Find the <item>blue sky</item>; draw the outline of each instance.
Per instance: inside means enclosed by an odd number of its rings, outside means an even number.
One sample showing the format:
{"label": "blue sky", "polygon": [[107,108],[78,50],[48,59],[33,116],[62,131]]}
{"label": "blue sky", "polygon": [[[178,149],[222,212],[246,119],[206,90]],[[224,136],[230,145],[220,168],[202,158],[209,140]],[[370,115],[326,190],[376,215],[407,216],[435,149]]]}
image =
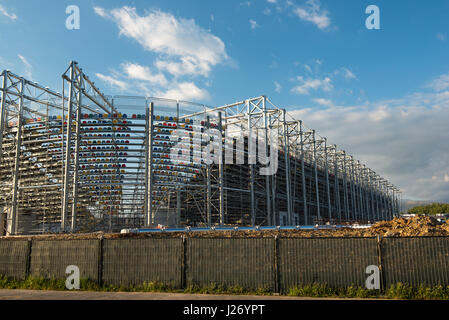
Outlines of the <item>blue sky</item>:
{"label": "blue sky", "polygon": [[[197,101],[215,106],[265,94],[278,106],[289,110],[304,122],[399,186],[409,198],[449,201],[449,151],[447,147],[448,132],[445,119],[449,116],[449,1],[398,0],[394,1],[378,0],[266,0],[232,1],[213,0],[193,1],[88,1],[22,1],[0,0],[0,69],[6,68],[57,90],[61,87],[61,75],[70,60],[76,60],[106,94],[150,95]],[[365,8],[372,3],[380,8],[380,30],[367,30]],[[80,30],[66,30],[66,7],[73,4],[80,8]]]}

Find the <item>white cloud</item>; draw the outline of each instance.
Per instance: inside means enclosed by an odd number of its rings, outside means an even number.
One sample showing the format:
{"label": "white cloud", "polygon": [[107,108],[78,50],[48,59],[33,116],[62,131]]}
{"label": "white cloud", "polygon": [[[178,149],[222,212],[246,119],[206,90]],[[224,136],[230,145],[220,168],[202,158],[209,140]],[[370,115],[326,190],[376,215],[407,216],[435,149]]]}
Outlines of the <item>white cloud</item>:
{"label": "white cloud", "polygon": [[[160,66],[165,67],[166,71],[174,70],[176,74],[187,74],[208,76],[212,67],[228,59],[224,44],[222,40],[208,31],[197,25],[193,19],[176,18],[172,14],[153,10],[145,16],[141,16],[137,13],[135,8],[125,6],[121,8],[114,9],[107,13],[101,8],[96,8],[95,11],[98,15],[112,19],[119,26],[120,34],[137,41],[146,50],[159,54]],[[168,65],[176,64],[176,68],[169,68]]]}
{"label": "white cloud", "polygon": [[113,87],[115,87],[123,91],[127,89],[127,85],[126,82],[122,81],[119,80],[110,76],[107,76],[100,73],[96,73],[96,76],[100,79],[105,82],[109,85]]}
{"label": "white cloud", "polygon": [[446,182],[449,182],[449,175],[447,174],[445,174],[443,179],[445,183]]}
{"label": "white cloud", "polygon": [[[449,151],[445,143],[449,140],[449,130],[447,130],[447,119],[449,119],[449,90],[433,93],[415,93],[400,99],[367,103],[362,105],[352,106],[331,106],[319,109],[313,108],[293,110],[292,114],[298,119],[304,120],[306,126],[316,129],[319,135],[329,137],[331,143],[337,143],[339,148],[348,152],[405,192],[404,198],[425,199],[443,201],[449,201],[449,179],[448,175]],[[322,99],[323,105],[327,100]]]}
{"label": "white cloud", "polygon": [[259,28],[259,26],[255,20],[250,19],[249,21],[251,29],[253,30],[257,28],[258,26]]}
{"label": "white cloud", "polygon": [[436,37],[438,37],[436,38],[442,41],[445,41],[446,39],[446,34],[441,33],[437,33]]}
{"label": "white cloud", "polygon": [[426,86],[435,90],[436,91],[441,91],[449,88],[449,72],[446,74],[444,74],[435,79],[430,83]]}
{"label": "white cloud", "polygon": [[334,105],[332,101],[328,99],[320,98],[316,98],[318,99],[314,99],[313,101],[321,105],[331,107]]}
{"label": "white cloud", "polygon": [[163,98],[181,100],[188,100],[186,101],[195,100],[206,100],[210,99],[209,94],[206,90],[199,88],[192,82],[184,82],[180,83],[175,83],[172,87],[165,91],[160,91],[156,92],[156,95]]}
{"label": "white cloud", "polygon": [[301,83],[290,90],[294,93],[305,95],[309,94],[311,90],[322,90],[326,92],[330,92],[333,88],[332,81],[329,77],[325,77],[324,79],[310,79],[304,80],[304,78],[298,75],[297,80]]}
{"label": "white cloud", "polygon": [[9,13],[1,4],[0,6],[0,14],[3,15],[8,18],[14,21],[18,18],[16,14],[12,13]]}
{"label": "white cloud", "polygon": [[167,80],[164,75],[160,73],[158,74],[153,74],[149,67],[144,66],[134,63],[123,63],[122,67],[126,74],[128,78],[146,81],[163,86],[167,85]]}
{"label": "white cloud", "polygon": [[300,19],[305,21],[310,22],[317,26],[319,29],[323,30],[329,27],[331,23],[331,21],[326,10],[322,10],[319,0],[308,0],[304,6],[300,7],[294,7],[293,13],[297,15]]}
{"label": "white cloud", "polygon": [[270,15],[271,14],[271,10],[269,8],[265,8],[262,13],[265,15]]}
{"label": "white cloud", "polygon": [[24,65],[25,75],[29,80],[32,80],[32,66],[24,56],[20,54],[18,54],[19,59],[21,60]]}
{"label": "white cloud", "polygon": [[243,1],[245,2],[240,2],[240,6],[247,6],[247,7],[251,6],[251,2],[249,1]]}
{"label": "white cloud", "polygon": [[336,74],[340,74],[346,79],[357,79],[356,75],[350,70],[347,68],[343,67],[341,68],[334,73]]}
{"label": "white cloud", "polygon": [[273,4],[277,3],[277,0],[267,0],[268,3],[272,3]]}
{"label": "white cloud", "polygon": [[[99,74],[99,78],[107,82],[111,85],[122,90],[126,89],[131,92],[175,99],[190,100],[210,99],[208,91],[199,87],[192,79],[198,77],[209,78],[213,68],[219,64],[233,62],[227,54],[223,41],[208,30],[202,28],[192,19],[186,19],[158,10],[153,10],[143,15],[139,15],[134,7],[124,6],[110,10],[106,10],[100,7],[95,7],[94,11],[98,16],[114,21],[119,29],[119,35],[132,39],[141,45],[143,49],[154,54],[152,67],[133,62],[123,62],[120,67],[123,72],[115,72],[112,77]],[[211,21],[214,21],[214,16],[210,15]],[[212,82],[205,81],[206,86]]]}
{"label": "white cloud", "polygon": [[109,16],[104,9],[105,8],[98,7],[94,7],[94,12],[101,17],[105,18]]}
{"label": "white cloud", "polygon": [[282,92],[281,91],[281,87],[282,88],[280,84],[278,82],[274,81],[275,89],[274,91],[278,93]]}

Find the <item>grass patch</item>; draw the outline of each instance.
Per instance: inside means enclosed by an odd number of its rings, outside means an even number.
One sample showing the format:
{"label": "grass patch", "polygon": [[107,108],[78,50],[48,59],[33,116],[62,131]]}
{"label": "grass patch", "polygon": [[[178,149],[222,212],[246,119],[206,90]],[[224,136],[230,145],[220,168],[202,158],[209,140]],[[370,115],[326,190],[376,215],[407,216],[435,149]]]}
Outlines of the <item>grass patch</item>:
{"label": "grass patch", "polygon": [[290,289],[287,294],[289,296],[317,297],[328,297],[351,298],[375,298],[380,296],[380,292],[376,290],[370,290],[360,287],[355,286],[351,286],[344,288],[335,288],[328,286],[325,284],[314,284],[310,285],[297,286]]}
{"label": "grass patch", "polygon": [[[286,295],[291,296],[314,297],[347,298],[376,298],[399,299],[428,300],[449,300],[449,286],[441,286],[427,287],[423,285],[419,286],[411,286],[406,284],[398,283],[389,287],[383,293],[378,290],[369,290],[365,288],[356,286],[351,286],[344,288],[334,288],[324,284],[317,284],[298,286],[289,289]],[[226,286],[219,284],[212,284],[205,286],[189,286],[184,289],[179,289],[162,283],[154,282],[146,282],[140,285],[132,286],[123,286],[107,285],[101,286],[95,281],[88,279],[80,279],[80,291],[87,291],[110,292],[156,292],[179,293],[206,294],[227,294],[250,295],[271,295],[274,293],[268,288],[259,288],[256,290],[249,290],[240,286]],[[21,280],[0,275],[0,289],[21,289],[44,290],[54,290],[69,291],[66,287],[65,280],[29,277]]]}
{"label": "grass patch", "polygon": [[388,288],[386,292],[386,297],[392,299],[399,299],[438,300],[449,300],[449,286],[442,286],[442,285],[431,287],[427,287],[423,285],[417,286],[412,286],[402,283],[398,283]]}
{"label": "grass patch", "polygon": [[379,290],[369,290],[363,287],[351,286],[344,288],[335,288],[322,284],[316,284],[293,287],[287,293],[288,296],[319,297],[350,298],[375,298],[400,299],[423,300],[449,300],[449,286],[440,286],[428,287],[423,285],[417,286],[412,286],[400,283],[391,286],[383,293]]}

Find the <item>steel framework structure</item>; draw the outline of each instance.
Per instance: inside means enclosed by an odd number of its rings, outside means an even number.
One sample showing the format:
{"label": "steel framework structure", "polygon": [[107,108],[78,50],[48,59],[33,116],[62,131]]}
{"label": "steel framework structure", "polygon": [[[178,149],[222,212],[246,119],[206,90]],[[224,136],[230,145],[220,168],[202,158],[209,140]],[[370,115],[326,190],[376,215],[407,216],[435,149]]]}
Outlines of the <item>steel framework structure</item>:
{"label": "steel framework structure", "polygon": [[[104,96],[76,62],[72,62],[62,76],[62,94],[16,75],[6,69],[0,76],[0,193],[1,227],[8,235],[16,234],[105,230],[117,231],[122,228],[164,225],[177,226],[272,225],[304,225],[329,223],[362,222],[390,219],[400,212],[400,191],[385,179],[324,138],[282,109],[278,108],[265,95],[218,107],[212,107],[189,102],[148,97]],[[213,162],[205,161],[203,152],[207,149],[220,160]],[[188,158],[172,158],[173,154],[185,154]]]}

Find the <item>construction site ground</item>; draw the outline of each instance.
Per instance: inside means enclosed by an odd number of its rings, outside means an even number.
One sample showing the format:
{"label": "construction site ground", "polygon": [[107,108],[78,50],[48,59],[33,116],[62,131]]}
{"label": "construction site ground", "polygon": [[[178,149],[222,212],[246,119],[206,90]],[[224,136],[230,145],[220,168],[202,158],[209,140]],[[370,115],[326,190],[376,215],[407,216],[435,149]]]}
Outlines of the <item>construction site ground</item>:
{"label": "construction site ground", "polygon": [[195,238],[271,238],[276,236],[286,238],[306,238],[329,237],[406,237],[445,236],[449,236],[449,221],[445,222],[441,222],[434,218],[429,216],[418,216],[410,218],[396,218],[390,221],[384,221],[378,222],[367,228],[332,228],[309,230],[256,230],[246,231],[242,230],[222,231],[173,232],[156,232],[134,233],[109,233],[99,232],[80,234],[53,234],[26,236],[18,236],[0,237],[3,239],[16,240],[26,238],[47,240],[94,239],[102,238],[107,239],[132,238],[175,238],[183,236]]}

